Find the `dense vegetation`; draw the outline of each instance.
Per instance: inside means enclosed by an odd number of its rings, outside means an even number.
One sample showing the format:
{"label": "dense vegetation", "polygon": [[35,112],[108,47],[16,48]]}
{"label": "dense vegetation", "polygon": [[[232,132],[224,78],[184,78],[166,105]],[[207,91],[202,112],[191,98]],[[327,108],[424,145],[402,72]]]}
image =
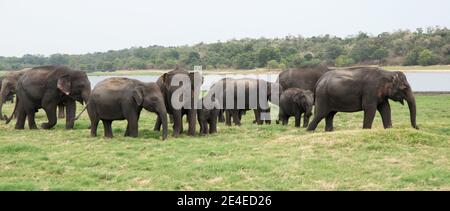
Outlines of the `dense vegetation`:
{"label": "dense vegetation", "polygon": [[0,70],[20,69],[24,67],[48,64],[68,65],[73,68],[91,71],[111,71],[121,69],[170,69],[178,65],[184,65],[190,68],[196,65],[201,65],[207,69],[223,69],[227,68],[242,69],[264,68],[275,69],[314,63],[324,62],[332,66],[346,66],[358,64],[395,65],[420,65],[424,66],[438,64],[450,64],[450,30],[446,28],[431,27],[426,29],[420,28],[415,31],[401,30],[390,33],[386,32],[375,36],[364,33],[344,38],[327,35],[307,38],[300,36],[287,36],[283,38],[269,39],[265,38],[253,39],[249,38],[209,44],[202,43],[191,46],[167,47],[158,46],[140,47],[107,52],[76,55],[55,54],[48,57],[37,55],[25,55],[21,57],[0,57]]}
{"label": "dense vegetation", "polygon": [[[160,141],[160,133],[152,130],[155,122],[155,114],[143,111],[140,121],[140,134],[138,138],[122,137],[126,127],[126,121],[114,121],[113,126],[115,138],[111,140],[103,139],[103,124],[99,124],[99,138],[89,138],[89,120],[86,112],[75,124],[76,129],[68,131],[64,129],[64,121],[60,120],[54,130],[14,130],[14,124],[0,124],[0,190],[387,190],[450,190],[450,115],[448,111],[450,95],[416,95],[418,113],[417,120],[421,130],[411,129],[408,108],[397,103],[391,103],[392,109],[394,128],[386,130],[382,129],[381,117],[377,114],[372,130],[362,130],[363,113],[338,113],[335,118],[335,132],[324,132],[324,120],[319,126],[316,132],[308,132],[303,128],[295,128],[293,118],[287,127],[275,124],[260,126],[253,124],[253,111],[244,116],[241,126],[228,127],[220,122],[217,134],[204,137],[190,137],[183,135],[179,138],[170,137],[167,141]],[[36,115],[38,124],[47,121],[42,108]],[[13,104],[7,103],[4,111],[9,114],[13,108]]]}

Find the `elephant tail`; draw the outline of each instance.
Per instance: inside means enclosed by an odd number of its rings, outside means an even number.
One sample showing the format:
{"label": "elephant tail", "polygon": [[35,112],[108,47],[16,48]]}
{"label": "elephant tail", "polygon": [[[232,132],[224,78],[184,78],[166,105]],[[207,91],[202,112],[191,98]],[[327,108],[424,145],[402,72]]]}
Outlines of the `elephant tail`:
{"label": "elephant tail", "polygon": [[89,103],[86,104],[86,105],[80,113],[76,116],[75,120],[78,120],[81,116],[86,110],[88,106]]}
{"label": "elephant tail", "polygon": [[16,100],[14,109],[10,117],[6,119],[6,122],[4,123],[8,124],[9,124],[9,123],[12,119],[14,116],[14,115],[16,112],[19,102],[19,98],[20,97],[16,96]]}

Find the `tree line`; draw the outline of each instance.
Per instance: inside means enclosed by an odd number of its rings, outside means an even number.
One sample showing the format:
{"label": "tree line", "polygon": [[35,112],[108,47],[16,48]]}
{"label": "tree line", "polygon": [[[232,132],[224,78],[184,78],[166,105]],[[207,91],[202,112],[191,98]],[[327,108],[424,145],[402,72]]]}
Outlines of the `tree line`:
{"label": "tree line", "polygon": [[362,32],[356,35],[343,38],[327,35],[306,38],[301,36],[287,36],[283,38],[234,39],[224,42],[208,43],[201,43],[190,46],[168,47],[159,46],[139,47],[78,55],[54,54],[47,57],[40,55],[25,55],[21,57],[0,57],[0,70],[12,70],[41,65],[66,65],[72,68],[84,70],[89,72],[96,71],[132,70],[139,69],[171,69],[178,65],[191,69],[195,66],[201,65],[205,69],[250,69],[259,68],[280,69],[320,63],[338,67],[356,65],[420,65],[425,66],[439,64],[450,64],[450,30],[442,27],[429,27],[425,29],[419,28],[414,31],[406,30],[400,30],[393,32],[386,32],[375,36]]}

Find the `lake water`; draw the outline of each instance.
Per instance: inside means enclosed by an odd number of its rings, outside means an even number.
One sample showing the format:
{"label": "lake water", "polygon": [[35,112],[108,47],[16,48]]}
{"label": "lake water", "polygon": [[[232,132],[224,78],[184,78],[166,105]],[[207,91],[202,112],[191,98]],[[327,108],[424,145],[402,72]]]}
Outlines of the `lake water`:
{"label": "lake water", "polygon": [[[450,92],[450,72],[411,72],[409,73],[405,73],[410,84],[414,91],[419,92]],[[262,79],[273,82],[276,81],[278,74],[247,74],[225,75],[217,75],[209,74],[204,76],[204,83],[202,87],[203,90],[207,90],[217,81],[225,77],[236,78],[236,79],[243,78],[257,78]],[[120,76],[129,78],[136,79],[146,82],[155,82],[159,76]],[[107,78],[116,77],[114,76],[89,76],[89,79],[93,88],[99,82]]]}

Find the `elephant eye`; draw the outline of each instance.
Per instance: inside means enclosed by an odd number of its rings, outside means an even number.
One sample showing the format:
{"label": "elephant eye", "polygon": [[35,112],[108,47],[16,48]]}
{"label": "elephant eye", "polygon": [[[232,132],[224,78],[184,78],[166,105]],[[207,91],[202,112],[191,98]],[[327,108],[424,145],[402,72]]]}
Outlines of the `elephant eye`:
{"label": "elephant eye", "polygon": [[400,87],[401,90],[406,90],[410,87],[408,85],[402,84]]}

